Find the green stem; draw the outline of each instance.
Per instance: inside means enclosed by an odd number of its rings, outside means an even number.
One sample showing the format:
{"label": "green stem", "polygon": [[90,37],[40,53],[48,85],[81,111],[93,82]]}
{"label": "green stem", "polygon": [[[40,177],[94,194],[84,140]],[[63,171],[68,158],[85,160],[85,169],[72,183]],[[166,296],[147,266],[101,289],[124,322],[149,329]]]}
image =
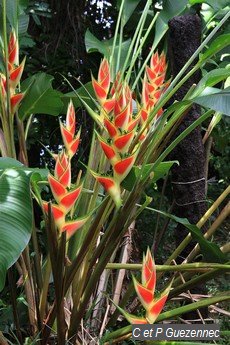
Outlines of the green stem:
{"label": "green stem", "polygon": [[204,273],[194,278],[190,277],[190,280],[187,281],[182,284],[180,282],[179,286],[175,286],[171,292],[170,291],[169,297],[171,298],[175,296],[177,296],[181,293],[189,290],[194,287],[199,286],[199,284],[204,283],[214,278],[223,273],[222,270],[217,269],[213,269],[212,271]]}
{"label": "green stem", "polygon": [[120,68],[120,63],[121,51],[122,47],[123,31],[123,24],[121,20],[120,30],[119,43],[118,52],[116,64],[116,71],[115,69],[116,74],[117,74]]}
{"label": "green stem", "polygon": [[49,285],[50,281],[51,269],[51,263],[49,255],[46,260],[44,277],[43,278],[43,283],[40,296],[40,302],[39,306],[40,312],[41,320],[43,320],[45,316],[47,304],[47,300]]}
{"label": "green stem", "polygon": [[[146,18],[147,14],[148,14],[148,10],[151,4],[152,0],[148,0],[146,4],[144,9],[143,9],[141,17],[139,21],[136,29],[130,44],[128,52],[124,63],[122,68],[121,75],[121,81],[126,70],[133,48],[134,47],[134,55],[137,49],[137,46],[140,41],[141,36]],[[131,64],[134,65],[135,61],[134,62],[132,57],[131,62]],[[134,45],[134,43],[135,44],[135,48]]]}
{"label": "green stem", "polygon": [[[141,135],[149,125],[157,113],[169,100],[182,85],[189,79],[192,74],[196,71],[204,64],[203,60],[199,61],[190,71],[187,71],[188,68],[193,61],[198,55],[209,41],[215,34],[229,17],[230,13],[229,11],[213,30],[196,51],[190,58],[178,74],[171,83],[170,85],[151,113],[145,125],[139,133],[134,142],[134,145],[136,145]],[[151,56],[150,52],[138,75],[133,85],[132,89],[134,90],[138,81],[141,76],[146,65]],[[186,72],[187,72],[185,76],[180,80],[181,76]]]}
{"label": "green stem", "polygon": [[[158,317],[156,321],[156,323],[165,320],[169,319],[174,318],[188,312],[214,304],[224,301],[230,300],[230,296],[216,296],[214,297],[206,298],[200,301],[184,306],[177,308],[173,310],[161,313]],[[123,328],[117,330],[111,333],[106,334],[103,338],[103,343],[104,345],[108,345],[112,343],[112,340],[130,333],[130,336],[132,331],[132,326],[130,325]]]}
{"label": "green stem", "polygon": [[15,144],[14,141],[14,126],[13,117],[11,116],[10,107],[10,93],[9,80],[8,59],[8,51],[7,30],[7,23],[6,4],[6,0],[2,0],[3,30],[3,34],[4,54],[5,64],[6,84],[6,93],[7,101],[6,114],[7,122],[6,126],[8,127],[7,130],[6,140],[10,157],[15,158],[16,158]]}
{"label": "green stem", "polygon": [[210,116],[213,112],[213,110],[209,110],[206,112],[195,121],[179,135],[178,136],[164,151],[158,158],[155,162],[153,166],[153,169],[157,167],[178,144],[180,142],[194,129],[198,126]]}
{"label": "green stem", "polygon": [[[204,235],[205,240],[206,239],[209,239],[215,232],[223,222],[229,215],[230,211],[230,202],[228,202],[228,203],[224,208],[216,219],[211,226],[206,232]],[[192,261],[194,257],[196,257],[199,252],[200,252],[200,247],[198,243],[195,247],[184,261],[184,263],[190,262]]]}
{"label": "green stem", "polygon": [[22,339],[22,335],[20,327],[19,315],[17,309],[17,299],[16,286],[14,276],[13,269],[11,266],[8,271],[8,276],[10,295],[11,301],[13,314],[16,331],[17,337],[20,344],[24,343],[23,342]]}
{"label": "green stem", "polygon": [[[99,256],[95,254],[92,260],[91,264],[92,266],[98,257],[98,261],[93,272],[90,277],[86,287],[85,291],[79,311],[78,316],[75,321],[78,325],[83,316],[86,306],[92,293],[94,289],[95,285],[109,260],[114,250],[118,244],[120,240],[133,220],[133,216],[132,213],[135,208],[136,200],[139,196],[138,190],[132,195],[128,195],[127,199],[124,205],[121,210],[116,211],[113,218],[108,227],[104,236],[107,234],[109,234],[106,244],[103,239],[99,246],[103,243],[104,250],[101,253],[99,250]],[[132,216],[129,216],[127,220],[127,214]],[[148,202],[149,200],[145,201]]]}
{"label": "green stem", "polygon": [[[139,45],[137,50],[133,57],[134,62],[130,65],[129,69],[126,76],[127,83],[129,83],[129,81],[132,71],[134,63],[137,59],[146,40],[149,35],[150,31],[152,30],[153,26],[154,25],[159,14],[160,13],[156,13],[144,36],[140,44]],[[134,83],[135,85],[135,87],[133,85],[132,90],[137,86],[136,85],[136,84],[140,77],[137,76]],[[152,46],[151,51],[150,50],[151,55],[149,56],[151,56],[156,47],[157,46]]]}
{"label": "green stem", "polygon": [[[192,263],[188,264],[183,264],[174,266],[172,265],[156,265],[156,271],[158,272],[179,271],[185,271],[190,270],[199,272],[200,271],[204,271],[212,269],[230,270],[230,265],[226,264],[210,263]],[[142,268],[142,264],[130,264],[112,263],[108,263],[105,268],[108,269],[118,269],[137,270],[141,270]]]}
{"label": "green stem", "polygon": [[125,1],[126,0],[122,0],[120,7],[120,8],[119,12],[116,26],[115,31],[113,43],[112,49],[109,61],[109,64],[112,65],[114,58],[115,48],[117,40],[118,32],[121,21],[121,18],[124,5]]}
{"label": "green stem", "polygon": [[[100,232],[105,221],[109,216],[112,211],[113,207],[113,202],[110,198],[109,201],[105,207],[104,211],[98,223],[96,228],[94,228],[94,235],[90,242],[88,242],[88,248],[86,256],[79,269],[76,273],[72,284],[73,292],[72,299],[73,297],[73,307],[71,316],[71,320],[69,330],[69,334],[68,334],[70,338],[74,336],[77,332],[76,322],[75,321],[79,310],[79,306],[84,289],[87,284],[88,278],[88,273],[90,265],[90,260],[95,249],[97,240]],[[112,204],[112,209],[111,207]]]}
{"label": "green stem", "polygon": [[66,233],[64,232],[61,236],[58,247],[57,260],[56,264],[57,266],[58,271],[54,281],[55,288],[55,292],[57,304],[57,329],[58,341],[58,345],[62,345],[65,344],[67,328],[65,317],[64,297],[65,295],[64,289],[65,277],[65,262],[66,240]]}
{"label": "green stem", "polygon": [[35,224],[33,219],[32,239],[33,249],[35,254],[34,257],[35,271],[37,283],[39,291],[41,291],[43,284],[42,274],[41,267],[41,259],[40,255],[38,242],[36,230]]}
{"label": "green stem", "polygon": [[[204,215],[199,221],[196,225],[199,229],[200,228],[203,226],[213,213],[225,199],[228,195],[230,192],[230,186],[228,186],[225,190],[213,204],[207,211]],[[191,233],[189,233],[186,237],[180,244],[168,259],[166,260],[165,265],[169,265],[173,260],[175,260],[186,247],[190,242],[192,238]],[[160,278],[161,274],[160,274],[158,278]]]}

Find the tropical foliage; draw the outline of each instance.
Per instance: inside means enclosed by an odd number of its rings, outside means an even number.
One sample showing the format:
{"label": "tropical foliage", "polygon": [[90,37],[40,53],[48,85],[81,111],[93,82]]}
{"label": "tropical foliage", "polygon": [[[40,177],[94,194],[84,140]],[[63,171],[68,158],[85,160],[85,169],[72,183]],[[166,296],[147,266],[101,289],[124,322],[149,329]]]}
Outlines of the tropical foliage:
{"label": "tropical foliage", "polygon": [[[229,205],[226,201],[230,191],[229,186],[213,201],[197,224],[190,224],[187,219],[180,218],[164,210],[152,208],[149,190],[156,189],[160,180],[170,173],[171,166],[180,162],[167,160],[169,153],[190,133],[205,121],[212,117],[205,136],[206,141],[222,115],[230,115],[229,78],[229,67],[210,69],[210,64],[216,65],[224,59],[224,49],[229,46],[230,34],[225,31],[225,26],[230,14],[227,2],[221,8],[208,1],[212,16],[207,20],[202,43],[178,74],[172,79],[163,45],[170,18],[194,9],[193,5],[202,1],[182,1],[173,7],[171,1],[163,1],[160,9],[151,1],[117,1],[118,11],[114,35],[111,39],[101,41],[87,30],[85,37],[85,45],[88,52],[99,52],[102,56],[96,78],[93,74],[87,84],[75,89],[66,76],[62,76],[69,89],[64,93],[52,86],[53,75],[39,72],[26,77],[26,58],[19,59],[20,34],[23,21],[28,20],[28,2],[3,0],[0,7],[3,25],[1,33],[0,116],[1,120],[0,135],[0,288],[4,296],[11,299],[12,327],[0,322],[0,342],[11,344],[14,335],[20,344],[37,343],[50,344],[54,338],[55,343],[62,345],[68,341],[74,344],[90,343],[101,344],[117,343],[130,338],[131,326],[124,323],[153,323],[172,319],[195,310],[205,307],[229,300],[227,292],[194,299],[189,290],[205,283],[229,270],[228,258],[229,244],[218,245],[212,238],[216,230],[225,220],[229,213]],[[153,258],[154,252],[148,248],[143,256],[142,264],[131,264],[119,258],[121,243],[145,209],[181,224],[188,230],[188,235],[170,255],[163,265],[156,265]],[[60,114],[59,126],[60,140],[56,149],[44,144],[44,149],[50,156],[50,168],[30,167],[28,156],[29,135],[38,122],[39,114],[56,116]],[[195,103],[202,106],[202,115],[177,136],[172,137],[183,118]],[[204,71],[200,82],[189,89],[182,101],[175,101],[176,92],[198,70]],[[93,131],[88,131],[79,124],[80,105],[93,120]],[[80,160],[76,163],[76,156],[85,140],[91,146],[84,163]],[[141,279],[133,277],[133,282],[129,285],[120,274],[133,269],[141,272]],[[132,21],[136,10],[139,19],[131,38],[127,39],[125,31]],[[178,257],[193,239],[194,247],[181,264],[177,264]],[[10,308],[2,302],[0,320]],[[213,219],[214,212],[223,204],[222,212]],[[145,55],[146,44],[151,41],[151,50]],[[35,222],[34,212],[40,212],[39,222]],[[209,31],[209,22],[216,20],[213,28]],[[183,305],[176,302],[177,297],[184,302],[190,302]],[[119,282],[125,285],[124,291],[119,290]],[[119,271],[115,282],[113,274],[115,270]],[[130,304],[131,300],[137,301],[134,309]],[[152,30],[155,30],[154,40],[151,40]]]}

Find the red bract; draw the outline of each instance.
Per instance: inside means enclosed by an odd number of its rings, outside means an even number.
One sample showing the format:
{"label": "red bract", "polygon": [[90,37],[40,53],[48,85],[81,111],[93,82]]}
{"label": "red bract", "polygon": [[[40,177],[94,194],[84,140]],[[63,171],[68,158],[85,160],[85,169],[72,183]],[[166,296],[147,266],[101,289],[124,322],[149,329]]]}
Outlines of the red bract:
{"label": "red bract", "polygon": [[[163,52],[160,56],[157,51],[152,57],[150,63],[150,67],[146,65],[145,73],[142,90],[142,103],[140,108],[141,116],[141,128],[146,127],[146,123],[148,119],[149,114],[153,109],[164,91],[166,87],[165,78],[167,67],[166,58]],[[142,140],[146,137],[149,127],[147,127],[143,133],[140,139]],[[158,117],[164,112],[161,108],[158,112],[157,117]]]}
{"label": "red bract", "polygon": [[145,317],[139,318],[134,315],[132,315],[120,308],[119,309],[131,324],[141,324],[150,323],[150,324],[154,323],[161,312],[164,306],[168,296],[169,290],[170,292],[171,285],[162,293],[160,297],[156,298],[154,296],[155,292],[156,278],[156,270],[154,261],[151,254],[150,250],[148,248],[146,255],[143,259],[142,270],[142,283],[139,283],[133,276],[134,286],[140,301],[142,305],[145,309],[146,313]]}
{"label": "red bract", "polygon": [[107,133],[105,138],[97,134],[101,147],[109,161],[112,168],[112,172],[111,176],[105,176],[92,172],[94,176],[97,180],[112,197],[117,206],[121,206],[120,184],[129,173],[136,159],[137,147],[135,151],[129,152],[132,143],[135,135],[137,126],[139,121],[138,116],[135,118],[132,112],[132,94],[128,85],[124,82],[121,83],[119,72],[111,90],[111,97],[109,94],[109,87],[110,75],[108,61],[104,59],[101,64],[98,76],[98,81],[92,80],[93,87],[101,106],[101,114]]}
{"label": "red bract", "polygon": [[[4,100],[3,105],[7,108],[7,100],[6,102],[7,97],[6,93],[9,92],[10,96],[10,107],[9,111],[12,116],[17,111],[21,101],[24,97],[24,93],[18,93],[17,87],[20,81],[24,68],[25,62],[25,58],[19,66],[18,63],[18,41],[16,37],[14,30],[10,35],[8,46],[8,61],[6,61],[6,65],[8,69],[9,75],[8,86],[9,84],[9,90],[7,90],[6,75],[2,74],[0,75],[1,83],[0,91],[2,100]],[[5,58],[6,60],[6,55],[4,52]]]}
{"label": "red bract", "polygon": [[92,174],[95,178],[111,196],[115,203],[118,207],[121,205],[120,190],[120,184],[116,182],[116,180],[112,177],[103,176],[92,171],[91,172]]}
{"label": "red bract", "polygon": [[18,64],[18,54],[19,50],[18,45],[18,41],[14,30],[10,34],[8,46],[8,68],[10,72],[14,67],[14,66]]}
{"label": "red bract", "polygon": [[99,102],[103,105],[107,97],[110,85],[110,70],[108,61],[104,58],[101,63],[100,66],[98,74],[98,80],[95,80],[92,76],[92,82],[95,93]]}
{"label": "red bract", "polygon": [[[133,167],[138,153],[139,145],[132,145],[135,138],[139,130],[145,128],[139,138],[139,142],[145,139],[149,128],[146,124],[150,113],[163,92],[166,69],[166,61],[163,53],[159,56],[157,52],[151,57],[150,66],[146,67],[145,75],[143,83],[142,101],[137,114],[133,114],[133,96],[131,91],[125,80],[121,80],[121,74],[118,72],[109,94],[110,74],[108,61],[105,58],[101,63],[98,75],[98,80],[92,79],[92,83],[95,93],[100,104],[100,116],[93,112],[94,119],[99,123],[103,123],[107,133],[102,136],[97,133],[98,138],[100,145],[111,165],[112,171],[111,176],[107,177],[112,181],[115,188],[108,187],[103,178],[99,180],[98,174],[94,175],[97,179],[111,196],[117,205],[121,205],[121,197],[114,194],[120,192],[120,184],[125,178]],[[159,115],[162,113],[162,109],[157,114]]]}
{"label": "red bract", "polygon": [[[76,187],[71,190],[71,159],[76,150],[80,140],[80,131],[75,138],[76,121],[74,108],[71,100],[68,107],[65,127],[61,122],[60,124],[65,148],[57,155],[53,155],[53,157],[56,161],[55,163],[54,176],[49,173],[48,180],[53,196],[57,204],[51,203],[51,210],[54,220],[56,226],[60,232],[66,231],[68,238],[74,234],[78,229],[84,225],[88,218],[87,216],[79,219],[67,220],[68,214],[72,210],[78,199],[82,190],[82,185]],[[43,208],[46,214],[48,213],[48,202],[43,202]],[[74,146],[77,139],[78,143]]]}
{"label": "red bract", "polygon": [[76,136],[75,133],[76,123],[75,112],[74,107],[72,101],[70,101],[67,112],[66,121],[66,125],[65,125],[60,122],[60,126],[62,137],[66,149],[67,155],[69,156],[70,160],[76,152],[78,148],[80,141],[80,129],[77,134]]}

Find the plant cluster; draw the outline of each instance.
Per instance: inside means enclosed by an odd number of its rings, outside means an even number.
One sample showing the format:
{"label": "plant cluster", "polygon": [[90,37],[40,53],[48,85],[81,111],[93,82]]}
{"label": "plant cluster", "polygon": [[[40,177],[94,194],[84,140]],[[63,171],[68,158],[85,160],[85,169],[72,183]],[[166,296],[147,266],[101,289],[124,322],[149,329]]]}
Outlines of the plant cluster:
{"label": "plant cluster", "polygon": [[[132,13],[125,0],[121,0],[114,37],[107,42],[110,49],[104,49],[97,79],[93,77],[89,84],[65,95],[51,87],[52,77],[43,73],[32,76],[20,83],[25,61],[19,64],[18,39],[18,26],[12,24],[7,15],[6,1],[2,1],[3,29],[3,40],[2,54],[4,65],[1,75],[0,182],[0,263],[0,289],[8,289],[12,302],[15,332],[20,344],[29,341],[45,345],[50,344],[53,336],[59,345],[63,345],[68,341],[75,344],[94,342],[103,344],[116,343],[130,338],[131,325],[115,330],[121,313],[129,323],[152,323],[174,318],[229,299],[226,293],[196,300],[190,295],[190,289],[205,282],[230,269],[226,255],[229,251],[229,245],[225,244],[221,247],[209,239],[230,212],[228,203],[203,234],[201,230],[216,210],[227,197],[230,191],[228,186],[196,224],[190,224],[188,220],[150,207],[151,199],[146,193],[159,179],[167,175],[175,161],[166,161],[168,154],[195,128],[212,115],[215,119],[216,114],[229,114],[229,92],[224,83],[229,76],[229,69],[216,69],[207,73],[196,86],[192,86],[182,101],[168,102],[191,75],[204,66],[216,54],[229,45],[229,33],[214,37],[229,17],[230,13],[225,14],[176,77],[166,82],[166,54],[157,52],[157,46],[167,30],[164,9],[153,16],[149,27],[145,28],[146,19],[152,3],[147,0],[131,42],[123,41],[123,30]],[[145,208],[181,224],[188,230],[188,234],[163,265],[155,265],[150,248],[144,256],[142,264],[116,263],[120,245],[128,231]],[[55,162],[53,170],[29,167],[26,146],[28,135],[37,114],[59,115],[64,106],[67,118],[59,123],[62,142],[59,152],[50,153]],[[75,107],[76,96],[94,122],[94,130],[90,142],[90,151],[85,171],[78,169],[76,181],[72,179],[73,159],[81,142],[81,130],[77,130]],[[123,297],[117,300],[116,294],[119,278],[115,284],[111,272],[125,269],[141,270],[141,284],[135,277]],[[202,115],[173,140],[173,133],[194,103],[201,104]],[[20,323],[20,316],[17,309],[18,293],[15,282],[15,274],[20,278],[18,284],[26,304],[29,328],[25,338]],[[139,57],[154,24],[156,28],[155,40],[147,58],[139,65]],[[32,198],[43,212],[43,221],[39,230],[34,224]],[[197,242],[183,264],[177,265],[176,261],[181,253],[193,239]],[[156,283],[161,279],[164,272],[168,272],[168,287],[156,294]],[[139,302],[136,312],[127,309],[128,300],[137,295]],[[176,297],[191,302],[182,306],[177,304],[168,307],[168,301]],[[4,328],[0,334],[0,340],[8,344],[6,332]],[[204,261],[191,262],[201,254]],[[185,9],[184,5],[176,9],[178,15]],[[222,89],[212,88],[219,83],[224,84]],[[41,240],[48,244],[44,251],[41,245]],[[9,34],[7,23],[14,29]],[[15,133],[18,137],[17,149],[15,143]],[[165,24],[159,31],[159,22]],[[170,310],[163,311],[165,303]],[[194,67],[187,70],[192,62]]]}

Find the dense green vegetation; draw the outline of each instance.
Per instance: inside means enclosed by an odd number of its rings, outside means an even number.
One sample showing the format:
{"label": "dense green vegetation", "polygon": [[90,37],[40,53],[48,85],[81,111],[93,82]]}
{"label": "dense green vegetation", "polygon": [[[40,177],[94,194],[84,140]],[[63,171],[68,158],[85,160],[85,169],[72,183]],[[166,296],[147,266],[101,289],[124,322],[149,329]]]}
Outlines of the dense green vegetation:
{"label": "dense green vegetation", "polygon": [[211,1],[187,0],[180,1],[124,0],[111,1],[87,0],[47,1],[1,0],[0,5],[0,215],[0,344],[130,344],[131,323],[151,323],[169,321],[173,323],[219,323],[222,331],[219,344],[228,344],[229,288],[229,219],[229,120],[230,110],[229,27],[230,5],[228,0]]}

